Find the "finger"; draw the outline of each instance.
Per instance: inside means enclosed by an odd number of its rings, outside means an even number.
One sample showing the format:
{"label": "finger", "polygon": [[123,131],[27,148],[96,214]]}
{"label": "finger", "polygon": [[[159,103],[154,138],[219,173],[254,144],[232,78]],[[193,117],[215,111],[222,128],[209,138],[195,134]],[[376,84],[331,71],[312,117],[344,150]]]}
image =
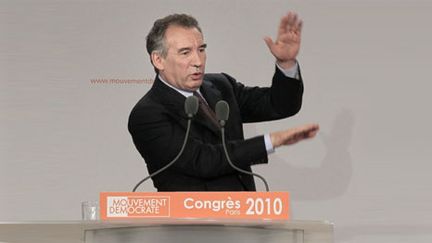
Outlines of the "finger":
{"label": "finger", "polygon": [[319,130],[319,125],[315,123],[314,124],[310,124],[310,127],[312,131],[317,130]]}
{"label": "finger", "polygon": [[310,132],[307,131],[303,132],[293,135],[291,139],[293,140],[291,141],[295,141],[297,142],[303,140],[309,139],[314,137],[316,135],[316,131]]}
{"label": "finger", "polygon": [[300,19],[297,25],[296,32],[299,34],[301,34],[302,29],[303,25],[303,21],[301,20]]}
{"label": "finger", "polygon": [[305,137],[306,139],[315,137],[318,132],[318,130],[312,130],[314,131],[309,131],[309,132],[305,134]]}
{"label": "finger", "polygon": [[319,127],[319,125],[315,123],[308,123],[310,124],[305,124],[297,127],[297,129],[301,130],[305,130],[314,129]]}
{"label": "finger", "polygon": [[267,37],[264,38],[264,42],[265,41],[267,45],[270,50],[271,52],[274,45],[274,43],[272,39],[272,38],[267,36]]}
{"label": "finger", "polygon": [[315,130],[317,131],[313,131],[310,135],[309,133],[309,138],[311,138],[315,137],[318,132],[318,130]]}
{"label": "finger", "polygon": [[302,21],[298,15],[299,14],[293,13],[293,16],[288,25],[287,29],[289,32],[293,32],[300,33],[301,31],[302,25]]}
{"label": "finger", "polygon": [[317,124],[311,124],[311,126],[309,128],[308,132],[317,132],[319,129],[319,125]]}
{"label": "finger", "polygon": [[287,28],[288,20],[288,15],[286,15],[282,17],[280,23],[278,30],[278,36],[279,36],[286,32]]}
{"label": "finger", "polygon": [[308,124],[306,125],[305,125],[301,127],[299,127],[298,132],[299,133],[300,133],[306,136],[315,132],[316,133],[319,129],[319,125],[317,124]]}
{"label": "finger", "polygon": [[300,17],[296,14],[293,20],[292,26],[292,30],[294,31],[300,28],[298,27],[301,27],[300,24],[302,21]]}
{"label": "finger", "polygon": [[319,130],[319,126],[318,124],[314,124],[309,128],[310,129],[306,131],[305,137],[307,138],[311,138],[315,137]]}
{"label": "finger", "polygon": [[293,16],[292,21],[290,26],[290,30],[293,31],[296,29],[298,20],[299,19],[297,14],[295,13],[293,13]]}
{"label": "finger", "polygon": [[286,29],[286,31],[291,31],[291,30],[293,27],[295,23],[295,19],[296,17],[294,13],[293,12],[289,12],[287,16],[287,23],[285,27]]}

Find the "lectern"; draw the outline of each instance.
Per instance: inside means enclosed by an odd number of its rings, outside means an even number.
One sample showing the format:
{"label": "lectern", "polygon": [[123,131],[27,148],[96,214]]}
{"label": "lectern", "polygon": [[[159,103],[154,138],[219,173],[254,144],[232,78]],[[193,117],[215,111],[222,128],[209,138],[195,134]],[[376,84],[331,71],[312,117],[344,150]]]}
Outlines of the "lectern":
{"label": "lectern", "polygon": [[102,192],[100,198],[100,220],[67,221],[55,222],[18,222],[0,223],[0,242],[17,243],[151,243],[199,243],[228,243],[232,242],[237,243],[243,242],[254,243],[333,243],[333,224],[323,221],[302,221],[290,220],[289,197],[288,192],[144,192],[140,193],[120,192]]}

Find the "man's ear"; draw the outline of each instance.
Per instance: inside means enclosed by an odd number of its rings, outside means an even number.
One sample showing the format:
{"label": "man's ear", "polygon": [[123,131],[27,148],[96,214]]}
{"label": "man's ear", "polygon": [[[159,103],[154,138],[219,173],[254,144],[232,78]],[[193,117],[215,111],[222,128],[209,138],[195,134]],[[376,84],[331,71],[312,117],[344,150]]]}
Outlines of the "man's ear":
{"label": "man's ear", "polygon": [[151,54],[151,60],[155,68],[159,70],[159,71],[163,71],[164,69],[164,59],[159,52],[155,51],[154,50]]}

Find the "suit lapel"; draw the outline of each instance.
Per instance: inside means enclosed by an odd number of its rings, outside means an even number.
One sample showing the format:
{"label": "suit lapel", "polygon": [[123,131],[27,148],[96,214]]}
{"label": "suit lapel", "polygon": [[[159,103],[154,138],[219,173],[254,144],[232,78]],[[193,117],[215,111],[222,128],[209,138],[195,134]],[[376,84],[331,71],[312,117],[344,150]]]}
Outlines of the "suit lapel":
{"label": "suit lapel", "polygon": [[174,120],[178,121],[181,126],[186,129],[187,125],[187,115],[185,114],[184,105],[186,98],[181,94],[166,85],[158,78],[156,78],[154,83],[152,89],[155,99],[160,103],[168,110],[168,114],[173,117]]}

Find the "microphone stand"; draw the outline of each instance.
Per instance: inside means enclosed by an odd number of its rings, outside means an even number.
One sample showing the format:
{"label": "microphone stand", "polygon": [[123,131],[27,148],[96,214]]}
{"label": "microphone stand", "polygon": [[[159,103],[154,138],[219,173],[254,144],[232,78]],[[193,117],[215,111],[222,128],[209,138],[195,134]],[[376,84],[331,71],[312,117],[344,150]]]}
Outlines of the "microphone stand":
{"label": "microphone stand", "polygon": [[225,141],[225,130],[223,126],[221,128],[222,137],[222,141],[225,154],[226,157],[231,167],[240,172],[250,175],[255,176],[261,179],[265,186],[267,192],[269,192],[269,187],[267,182],[264,177],[256,173],[250,172],[242,169],[234,165],[230,158],[229,154],[228,153]]}
{"label": "microphone stand", "polygon": [[265,186],[267,192],[269,192],[269,187],[267,182],[264,177],[256,173],[250,172],[242,169],[234,165],[229,156],[225,140],[225,130],[224,128],[228,119],[229,115],[229,106],[227,102],[223,100],[219,100],[221,101],[218,101],[215,108],[216,112],[217,119],[218,119],[220,124],[222,137],[222,143],[225,154],[225,156],[227,159],[231,167],[236,170],[242,173],[257,177],[261,179]]}
{"label": "microphone stand", "polygon": [[138,187],[144,182],[150,178],[154,177],[155,176],[161,172],[165,170],[177,161],[178,159],[182,154],[187,143],[187,142],[189,135],[191,124],[191,118],[189,118],[188,121],[187,128],[184,139],[183,144],[180,151],[174,159],[166,165],[160,169],[141,180],[133,189],[132,192],[135,192]]}

